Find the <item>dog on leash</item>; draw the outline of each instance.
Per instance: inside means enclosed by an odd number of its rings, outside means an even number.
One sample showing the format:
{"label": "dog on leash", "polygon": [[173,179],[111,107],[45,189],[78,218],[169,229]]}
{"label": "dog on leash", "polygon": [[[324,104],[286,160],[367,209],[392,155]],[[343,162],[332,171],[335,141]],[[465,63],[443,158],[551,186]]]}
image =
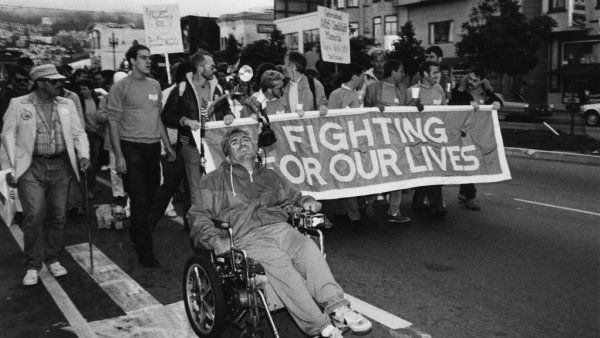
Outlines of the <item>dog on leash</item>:
{"label": "dog on leash", "polygon": [[126,215],[125,208],[118,204],[102,204],[97,207],[95,212],[97,221],[98,229],[111,229],[112,225],[117,230],[123,230],[123,221]]}

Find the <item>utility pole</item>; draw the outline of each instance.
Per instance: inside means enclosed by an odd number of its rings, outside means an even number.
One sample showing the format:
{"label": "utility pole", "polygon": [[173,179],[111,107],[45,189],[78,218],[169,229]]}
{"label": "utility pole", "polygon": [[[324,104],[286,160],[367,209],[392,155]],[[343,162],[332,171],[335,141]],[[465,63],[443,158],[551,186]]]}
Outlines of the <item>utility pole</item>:
{"label": "utility pole", "polygon": [[116,64],[116,47],[119,43],[119,42],[118,38],[115,38],[115,35],[113,31],[112,34],[112,35],[108,40],[109,45],[112,47],[113,57],[113,70],[117,71]]}

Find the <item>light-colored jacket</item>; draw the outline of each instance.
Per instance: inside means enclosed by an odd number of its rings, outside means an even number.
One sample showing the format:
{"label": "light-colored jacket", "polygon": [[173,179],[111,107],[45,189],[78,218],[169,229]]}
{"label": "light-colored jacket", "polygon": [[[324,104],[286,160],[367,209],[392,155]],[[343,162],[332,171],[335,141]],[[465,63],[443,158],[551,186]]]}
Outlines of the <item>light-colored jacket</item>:
{"label": "light-colored jacket", "polygon": [[[312,91],[311,91],[307,76],[303,74],[298,81],[298,103],[303,105],[303,111],[310,111],[317,110],[323,105],[327,106],[328,103],[323,85],[316,79],[314,79],[316,100],[314,99]],[[290,88],[289,83],[284,89],[284,96],[289,104]],[[315,108],[315,101],[317,105]]]}
{"label": "light-colored jacket", "polygon": [[[31,165],[36,135],[36,123],[37,115],[33,97],[35,92],[27,95],[12,99],[5,114],[2,132],[2,144],[7,154],[0,159],[3,169],[13,168],[15,180],[19,178]],[[72,168],[79,180],[77,158],[89,158],[89,145],[87,137],[73,101],[62,97],[56,97],[58,114],[63,131],[66,147]]]}

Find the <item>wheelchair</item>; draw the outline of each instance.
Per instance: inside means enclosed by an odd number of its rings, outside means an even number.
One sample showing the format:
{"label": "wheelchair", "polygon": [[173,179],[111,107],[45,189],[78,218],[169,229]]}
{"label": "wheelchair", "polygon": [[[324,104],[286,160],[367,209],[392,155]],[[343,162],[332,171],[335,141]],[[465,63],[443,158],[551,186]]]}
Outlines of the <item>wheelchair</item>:
{"label": "wheelchair", "polygon": [[[274,337],[280,337],[271,312],[285,308],[269,284],[262,266],[243,251],[235,248],[232,231],[228,224],[215,221],[216,226],[229,232],[231,249],[223,255],[216,255],[212,250],[196,249],[194,255],[186,261],[183,278],[183,294],[186,313],[194,332],[200,337],[219,337],[229,324],[241,330],[240,337],[263,337],[264,333],[261,327],[261,319],[267,318]],[[299,231],[313,240],[324,256],[324,239],[322,230],[332,226],[324,214],[307,211],[291,206],[285,208],[289,215],[288,222]]]}

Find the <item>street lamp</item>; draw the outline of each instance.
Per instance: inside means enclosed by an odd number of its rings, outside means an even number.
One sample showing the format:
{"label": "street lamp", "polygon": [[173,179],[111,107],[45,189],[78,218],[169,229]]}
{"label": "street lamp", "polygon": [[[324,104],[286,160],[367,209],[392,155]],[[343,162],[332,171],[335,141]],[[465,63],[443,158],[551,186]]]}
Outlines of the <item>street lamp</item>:
{"label": "street lamp", "polygon": [[115,35],[113,31],[111,36],[108,40],[109,45],[112,47],[113,57],[113,70],[117,71],[116,70],[116,47],[119,43],[119,42],[118,38],[115,38]]}

